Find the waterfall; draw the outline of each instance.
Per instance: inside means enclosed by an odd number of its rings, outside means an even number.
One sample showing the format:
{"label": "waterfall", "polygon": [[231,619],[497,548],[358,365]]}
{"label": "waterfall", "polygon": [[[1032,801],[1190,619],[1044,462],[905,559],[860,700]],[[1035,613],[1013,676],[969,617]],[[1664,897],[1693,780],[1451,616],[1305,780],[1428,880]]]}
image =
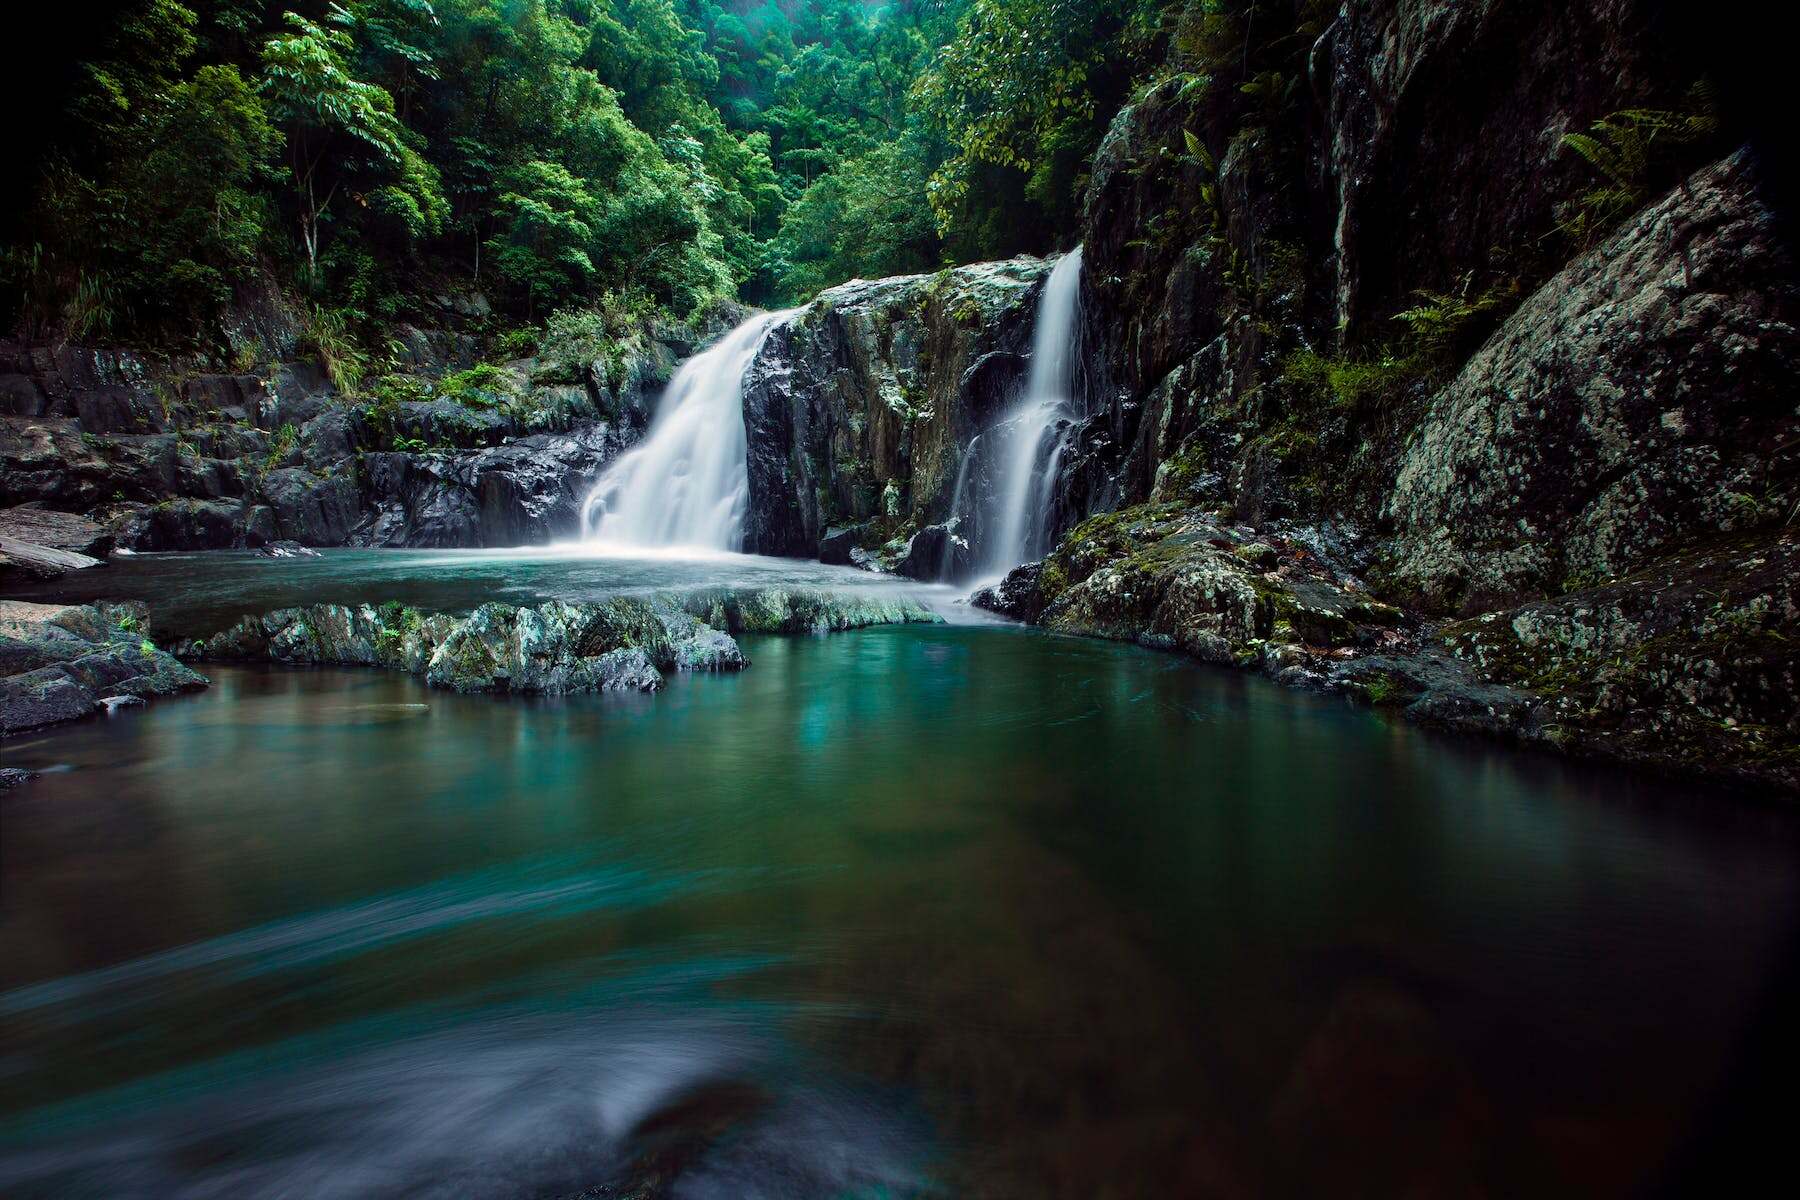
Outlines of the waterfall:
{"label": "waterfall", "polygon": [[994,465],[994,491],[990,519],[983,522],[978,575],[996,578],[1018,564],[1043,557],[1051,550],[1053,501],[1059,468],[1077,415],[1075,400],[1082,250],[1079,245],[1058,262],[1046,282],[1035,321],[1029,370],[1024,393],[1002,419],[982,436],[991,443],[983,451]]}
{"label": "waterfall", "polygon": [[762,313],[743,322],[712,347],[682,363],[665,390],[645,439],[610,465],[593,486],[582,508],[583,540],[601,545],[734,551],[741,548],[748,489],[745,428],[742,409],[742,378],[769,331],[790,313]]}

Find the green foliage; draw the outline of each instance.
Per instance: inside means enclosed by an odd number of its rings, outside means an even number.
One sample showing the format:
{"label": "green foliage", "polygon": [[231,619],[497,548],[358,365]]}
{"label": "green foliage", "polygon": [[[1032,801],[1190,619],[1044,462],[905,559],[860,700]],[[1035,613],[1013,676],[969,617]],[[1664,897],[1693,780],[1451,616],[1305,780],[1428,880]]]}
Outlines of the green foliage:
{"label": "green foliage", "polygon": [[356,338],[354,327],[359,315],[352,310],[303,304],[299,309],[301,328],[298,344],[301,349],[315,354],[331,380],[343,392],[354,392],[358,390],[369,367],[369,357]]}
{"label": "green foliage", "polygon": [[1560,227],[1574,245],[1585,249],[1616,226],[1674,178],[1697,165],[1718,138],[1720,126],[1711,86],[1703,80],[1689,91],[1684,108],[1677,110],[1638,108],[1618,111],[1593,124],[1587,132],[1565,134],[1560,145],[1585,161],[1603,180],[1560,207]]}
{"label": "green foliage", "polygon": [[281,426],[271,438],[264,465],[265,469],[273,469],[281,465],[297,444],[298,434],[295,426],[289,423]]}
{"label": "green foliage", "polygon": [[1394,399],[1405,386],[1421,374],[1421,363],[1415,356],[1384,352],[1368,358],[1323,356],[1307,348],[1295,352],[1284,361],[1282,373],[1284,379],[1306,392],[1327,397],[1339,408],[1357,410]]}
{"label": "green foliage", "polygon": [[518,399],[520,388],[517,378],[502,368],[486,363],[445,376],[438,384],[436,389],[439,396],[469,408],[487,409],[500,407]]}
{"label": "green foliage", "polygon": [[798,299],[853,277],[875,278],[914,271],[938,258],[940,241],[929,209],[922,201],[926,173],[922,159],[906,143],[888,143],[844,163],[809,186],[787,210],[769,252],[769,267],[779,295]]}
{"label": "green foliage", "polygon": [[953,148],[951,154],[932,174],[926,191],[941,232],[952,235],[963,223],[976,223],[994,194],[982,191],[993,167],[1016,175],[1021,197],[1052,223],[1066,228],[1071,222],[1084,168],[1132,72],[1133,60],[1123,34],[1137,7],[1128,0],[973,0],[958,21],[955,36],[940,46],[930,66],[911,87],[915,102]]}
{"label": "green foliage", "polygon": [[[928,270],[946,261],[1053,248],[1074,224],[1076,200],[1105,124],[1146,63],[1168,57],[1183,76],[1181,102],[1216,93],[1249,110],[1289,105],[1303,71],[1292,8],[1267,0],[782,0],[337,0],[284,7],[239,0],[130,0],[117,23],[79,52],[71,131],[33,180],[29,235],[0,250],[7,305],[29,332],[198,341],[232,353],[220,320],[241,284],[264,273],[314,306],[357,313],[352,326],[414,318],[445,290],[481,289],[497,304],[501,329],[628,294],[685,315],[735,292],[758,302],[797,300],[846,278]],[[361,379],[356,357],[321,349],[346,391]]]}
{"label": "green foliage", "polygon": [[1437,358],[1467,349],[1478,336],[1485,334],[1499,316],[1516,302],[1518,291],[1516,283],[1493,286],[1471,297],[1473,275],[1464,277],[1456,293],[1442,293],[1425,290],[1416,293],[1420,303],[1396,314],[1394,319],[1405,325],[1415,349]]}
{"label": "green foliage", "polygon": [[580,383],[593,364],[604,364],[608,385],[622,385],[626,345],[639,337],[655,306],[643,295],[620,296],[608,292],[593,308],[560,310],[546,323],[539,350],[539,365],[534,378],[539,383]]}

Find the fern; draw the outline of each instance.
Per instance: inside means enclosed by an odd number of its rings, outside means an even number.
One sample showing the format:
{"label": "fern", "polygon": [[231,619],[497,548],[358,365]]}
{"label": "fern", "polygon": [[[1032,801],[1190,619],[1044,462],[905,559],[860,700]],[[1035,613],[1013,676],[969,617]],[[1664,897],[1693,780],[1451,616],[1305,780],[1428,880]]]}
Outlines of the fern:
{"label": "fern", "polygon": [[1560,145],[1588,163],[1606,182],[1587,190],[1562,208],[1560,228],[1584,249],[1647,201],[1672,161],[1688,157],[1682,151],[1714,141],[1720,129],[1713,85],[1703,79],[1689,89],[1686,108],[1678,110],[1643,108],[1624,109],[1600,119],[1585,132],[1564,134]]}

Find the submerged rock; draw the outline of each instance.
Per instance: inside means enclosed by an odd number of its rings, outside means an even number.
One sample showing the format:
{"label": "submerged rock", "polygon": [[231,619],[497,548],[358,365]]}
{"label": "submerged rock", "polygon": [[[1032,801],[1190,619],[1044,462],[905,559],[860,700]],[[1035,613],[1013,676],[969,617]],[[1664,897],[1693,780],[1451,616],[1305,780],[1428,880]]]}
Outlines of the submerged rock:
{"label": "submerged rock", "polygon": [[288,540],[276,540],[260,547],[260,553],[266,557],[275,558],[287,558],[320,557],[318,551],[294,541]]}

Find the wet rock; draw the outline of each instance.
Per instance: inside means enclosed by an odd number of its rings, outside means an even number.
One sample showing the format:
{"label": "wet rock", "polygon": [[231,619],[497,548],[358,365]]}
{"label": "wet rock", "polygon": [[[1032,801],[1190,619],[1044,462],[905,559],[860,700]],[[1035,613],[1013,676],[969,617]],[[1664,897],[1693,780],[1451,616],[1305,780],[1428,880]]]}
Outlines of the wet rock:
{"label": "wet rock", "polygon": [[[1671,65],[1651,0],[1608,0],[1576,5],[1529,0],[1487,0],[1449,5],[1416,5],[1389,0],[1344,5],[1312,56],[1312,86],[1324,101],[1324,120],[1313,155],[1323,162],[1336,251],[1333,324],[1355,334],[1379,325],[1423,289],[1450,292],[1466,272],[1483,279],[1513,269],[1504,256],[1553,228],[1557,203],[1591,184],[1591,174],[1576,155],[1555,152],[1560,134],[1584,129],[1603,116],[1679,92],[1687,81],[1664,78]],[[1478,68],[1503,57],[1515,64],[1505,72]]]}
{"label": "wet rock", "polygon": [[370,506],[351,538],[355,544],[385,546],[515,546],[571,537],[580,531],[580,506],[604,466],[623,449],[625,438],[611,426],[598,423],[566,434],[537,434],[503,445],[463,454],[371,454],[364,457],[365,491]]}
{"label": "wet rock", "polygon": [[1013,569],[999,583],[976,590],[970,597],[970,603],[978,607],[1030,623],[1038,622],[1045,606],[1041,583],[1044,563],[1038,562],[1021,565]]}
{"label": "wet rock", "polygon": [[954,521],[928,526],[920,530],[909,540],[905,552],[896,565],[896,573],[926,582],[964,577],[973,566],[973,550],[968,540],[958,533],[959,523]]}
{"label": "wet rock", "polygon": [[1683,550],[1612,583],[1442,626],[1438,638],[1459,663],[1483,678],[1531,693],[1536,701],[1533,736],[1551,747],[1800,790],[1800,627],[1800,533],[1784,528]]}
{"label": "wet rock", "polygon": [[97,522],[78,514],[50,510],[37,505],[22,505],[0,511],[0,536],[98,559],[104,558],[113,550],[114,540],[110,532]]}
{"label": "wet rock", "polygon": [[340,474],[322,478],[298,467],[269,471],[260,484],[261,496],[274,512],[277,529],[281,538],[316,546],[339,546],[345,544],[360,515],[359,497],[354,481]]}
{"label": "wet rock", "polygon": [[866,522],[854,525],[831,527],[822,534],[819,542],[818,557],[822,563],[834,565],[856,565],[852,557],[853,551],[862,548],[873,532],[873,524]]}
{"label": "wet rock", "polygon": [[38,773],[33,771],[17,768],[0,768],[0,791],[9,791],[36,777]]}
{"label": "wet rock", "polygon": [[96,606],[54,606],[0,600],[0,728],[0,737],[84,717],[108,708],[101,698],[166,696],[207,686],[207,680],[147,640],[141,632],[141,621],[134,609]]}
{"label": "wet rock", "polygon": [[258,522],[259,509],[236,501],[177,499],[150,505],[132,505],[119,508],[109,517],[109,526],[121,547],[143,552],[221,549],[257,544],[273,531],[267,509],[260,510],[262,524]]}
{"label": "wet rock", "polygon": [[0,679],[0,736],[76,719],[92,712],[96,698],[59,667],[48,667]]}
{"label": "wet rock", "polygon": [[310,419],[297,433],[302,457],[306,466],[315,473],[323,471],[352,457],[358,445],[357,431],[350,413],[342,407],[335,406]]}
{"label": "wet rock", "polygon": [[488,603],[465,617],[423,613],[399,605],[367,606],[315,605],[246,618],[213,637],[183,643],[176,649],[183,657],[275,661],[291,664],[395,667],[423,675],[431,686],[457,691],[562,694],[620,689],[653,690],[661,685],[661,670],[719,671],[743,669],[749,663],[733,640],[672,603],[619,598],[592,604],[549,603],[532,608]]}
{"label": "wet rock", "polygon": [[769,588],[721,588],[699,589],[676,596],[671,601],[713,627],[724,629],[734,635],[744,633],[795,634],[820,634],[887,624],[942,623],[944,618],[914,597],[879,592],[855,593],[773,587]]}
{"label": "wet rock", "polygon": [[275,558],[291,558],[320,557],[319,552],[292,540],[276,540],[261,546],[259,552],[266,557]]}
{"label": "wet rock", "polygon": [[19,581],[55,579],[71,571],[105,565],[102,561],[85,555],[35,544],[0,535],[0,583]]}

